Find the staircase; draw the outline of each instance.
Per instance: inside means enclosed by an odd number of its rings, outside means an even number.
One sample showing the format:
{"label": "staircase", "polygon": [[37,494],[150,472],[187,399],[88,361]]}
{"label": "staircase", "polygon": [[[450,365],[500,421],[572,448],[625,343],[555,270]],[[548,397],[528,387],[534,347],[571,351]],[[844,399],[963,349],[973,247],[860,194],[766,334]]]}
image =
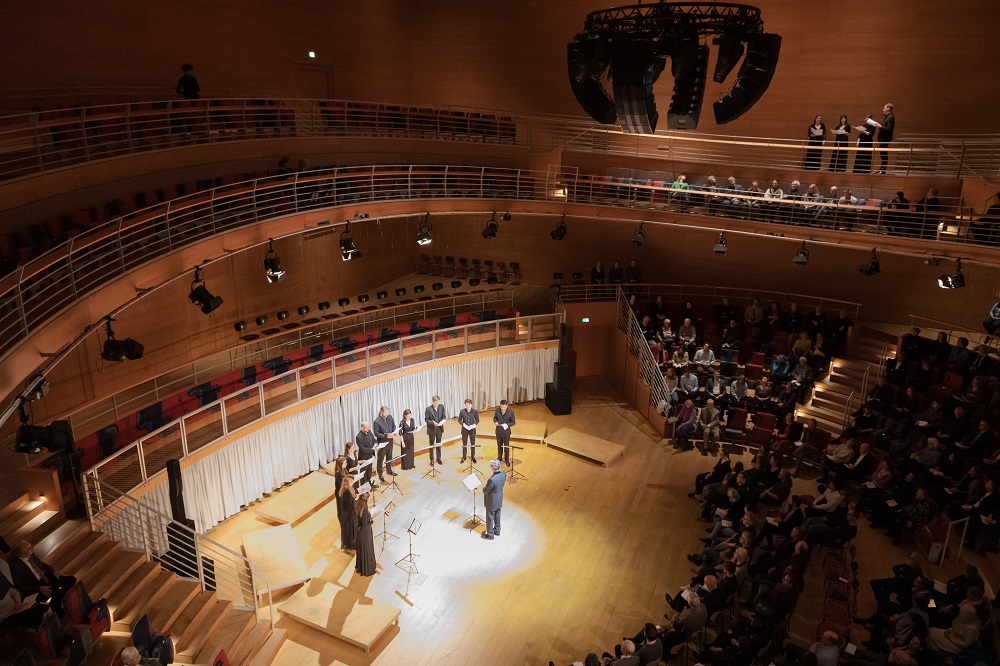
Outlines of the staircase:
{"label": "staircase", "polygon": [[51,508],[42,500],[32,500],[26,492],[5,506],[0,507],[0,536],[13,547],[21,540],[27,540],[34,544],[55,529],[63,520],[59,512]]}
{"label": "staircase", "polygon": [[[878,379],[882,358],[895,355],[897,339],[895,335],[866,326],[861,326],[845,357],[835,358],[827,377],[816,383],[812,399],[796,409],[797,419],[816,418],[819,428],[838,436],[844,427],[844,415],[851,400],[850,411],[855,411],[864,400],[863,389],[870,391]],[[866,372],[868,372],[868,385],[864,386]]]}

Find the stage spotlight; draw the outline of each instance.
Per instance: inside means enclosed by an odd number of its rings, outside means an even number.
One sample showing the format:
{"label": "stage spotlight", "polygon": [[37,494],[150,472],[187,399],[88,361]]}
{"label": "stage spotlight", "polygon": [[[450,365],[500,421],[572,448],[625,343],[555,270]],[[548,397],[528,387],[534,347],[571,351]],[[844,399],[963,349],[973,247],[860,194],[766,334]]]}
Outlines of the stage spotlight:
{"label": "stage spotlight", "polygon": [[27,388],[23,395],[26,402],[31,402],[45,398],[50,391],[50,383],[39,373],[29,379],[26,383]]}
{"label": "stage spotlight", "polygon": [[388,292],[384,290],[380,290],[382,291],[377,291],[376,296],[378,300],[383,300],[387,298],[388,296]]}
{"label": "stage spotlight", "polygon": [[479,285],[481,280],[477,278],[473,278],[468,280],[470,288],[471,287],[475,287]]}
{"label": "stage spotlight", "polygon": [[426,214],[418,229],[417,236],[417,244],[421,246],[427,245],[432,242],[432,229],[429,214]]}
{"label": "stage spotlight", "polygon": [[635,231],[633,235],[632,244],[639,246],[643,246],[646,240],[646,236],[643,225],[645,223],[641,222],[639,226]]}
{"label": "stage spotlight", "polygon": [[343,307],[347,307],[350,303],[350,298],[341,298],[339,299],[338,300],[338,306]]}
{"label": "stage spotlight", "polygon": [[395,289],[395,294],[398,298],[399,297],[405,296],[407,291],[406,288],[400,287]]}
{"label": "stage spotlight", "polygon": [[[343,261],[348,261],[360,258],[363,254],[356,247],[354,243],[350,228],[350,223],[348,222],[345,229],[341,234],[340,241],[340,245]],[[361,219],[356,214],[355,219]]]}
{"label": "stage spotlight", "polygon": [[803,241],[802,245],[793,258],[793,264],[798,265],[804,266],[808,264],[809,260],[809,252],[804,241]]}
{"label": "stage spotlight", "polygon": [[244,321],[239,321],[234,324],[234,330],[237,332],[241,332],[245,330],[246,326],[246,322]]}
{"label": "stage spotlight", "polygon": [[282,311],[277,312],[276,316],[279,321],[283,321],[288,318],[289,314],[289,312],[284,310]]}
{"label": "stage spotlight", "polygon": [[281,280],[284,276],[285,272],[281,267],[280,260],[275,251],[273,246],[274,240],[269,238],[269,245],[264,260],[265,275],[269,283],[275,283]]}
{"label": "stage spotlight", "polygon": [[265,326],[268,321],[268,316],[264,315],[263,315],[255,317],[255,321],[256,325],[261,326]]}
{"label": "stage spotlight", "polygon": [[332,307],[331,306],[330,302],[324,301],[319,303],[318,304],[318,308],[321,312],[325,312],[325,311],[330,309]]}
{"label": "stage spotlight", "polygon": [[723,231],[717,239],[714,246],[714,253],[718,255],[725,255],[727,252],[727,240]]}
{"label": "stage spotlight", "polygon": [[550,232],[550,237],[554,240],[558,241],[562,241],[566,235],[567,229],[565,218],[565,215],[563,215],[560,221],[554,230]]}
{"label": "stage spotlight", "polygon": [[124,340],[117,340],[111,326],[112,319],[109,317],[105,322],[105,331],[107,337],[103,346],[103,350],[101,355],[105,360],[117,362],[141,359],[143,355],[144,349],[143,345],[131,338],[127,338]]}
{"label": "stage spotlight", "polygon": [[461,287],[463,283],[459,280],[454,280],[452,281],[451,281],[450,285],[452,289],[457,289]]}
{"label": "stage spotlight", "polygon": [[222,305],[223,300],[220,296],[214,295],[208,291],[201,276],[201,269],[196,266],[194,280],[191,285],[191,290],[189,294],[189,299],[191,303],[199,307],[204,314],[209,314]]}
{"label": "stage spotlight", "polygon": [[413,292],[417,294],[422,293],[426,290],[424,285],[419,285],[419,284],[413,287]]}
{"label": "stage spotlight", "polygon": [[863,275],[870,277],[874,276],[880,273],[880,262],[878,258],[876,249],[873,248],[870,259],[859,266],[859,272]]}
{"label": "stage spotlight", "polygon": [[435,291],[439,291],[443,290],[444,286],[443,283],[433,283],[432,286],[432,290]]}
{"label": "stage spotlight", "polygon": [[718,45],[717,61],[713,76],[713,80],[718,83],[724,82],[744,54],[744,48],[743,37],[732,31],[724,33],[712,42]]}
{"label": "stage spotlight", "polygon": [[310,312],[310,307],[307,305],[302,305],[297,308],[297,312],[300,316],[304,316]]}
{"label": "stage spotlight", "polygon": [[496,217],[496,213],[494,213],[488,222],[482,232],[482,237],[485,239],[491,239],[497,237],[498,227],[498,223]]}
{"label": "stage spotlight", "polygon": [[370,298],[368,294],[362,294],[357,297],[358,302],[360,303],[364,303],[369,302]]}
{"label": "stage spotlight", "polygon": [[956,262],[956,273],[951,275],[943,275],[938,278],[938,283],[939,287],[949,289],[955,289],[962,288],[966,286],[964,275],[962,273],[961,261],[959,258]]}

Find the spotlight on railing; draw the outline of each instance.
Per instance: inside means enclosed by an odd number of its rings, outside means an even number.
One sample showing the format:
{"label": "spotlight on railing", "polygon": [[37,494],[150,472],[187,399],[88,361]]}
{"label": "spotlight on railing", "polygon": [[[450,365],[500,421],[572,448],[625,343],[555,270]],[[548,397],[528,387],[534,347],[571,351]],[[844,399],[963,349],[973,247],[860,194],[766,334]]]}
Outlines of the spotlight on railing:
{"label": "spotlight on railing", "polygon": [[208,291],[201,276],[201,271],[200,267],[195,267],[195,274],[189,295],[189,299],[191,303],[199,307],[204,314],[209,314],[222,305],[223,300],[220,296],[214,295]]}
{"label": "spotlight on railing", "polygon": [[550,232],[550,237],[554,240],[559,241],[563,240],[567,232],[567,227],[565,219],[565,215],[563,215],[560,221],[552,232]]}
{"label": "spotlight on railing", "polygon": [[360,303],[364,303],[369,302],[370,298],[368,294],[362,294],[357,297],[357,301]]}
{"label": "spotlight on railing", "polygon": [[461,287],[463,283],[459,280],[454,280],[452,281],[451,281],[450,285],[452,289],[457,289]]}
{"label": "spotlight on railing", "polygon": [[793,258],[793,262],[795,265],[806,266],[809,261],[809,252],[804,241],[803,241],[802,245]]}
{"label": "spotlight on railing", "polygon": [[949,274],[943,275],[938,278],[938,284],[940,288],[953,289],[964,288],[966,284],[964,276],[962,273],[961,259],[956,259],[956,274],[947,275]]}
{"label": "spotlight on railing", "polygon": [[719,255],[725,255],[727,252],[727,240],[723,231],[717,239],[715,243],[713,253]]}
{"label": "spotlight on railing", "polygon": [[131,338],[127,338],[124,340],[117,340],[111,326],[112,319],[110,317],[105,320],[105,326],[106,338],[101,356],[108,361],[120,362],[127,360],[134,360],[141,359],[143,355],[144,349],[143,345]]}
{"label": "spotlight on railing", "polygon": [[269,239],[269,244],[268,249],[265,255],[264,262],[265,275],[269,283],[276,283],[284,277],[285,272],[281,267],[280,259],[277,255],[274,249],[274,243],[273,239]]}
{"label": "spotlight on railing", "polygon": [[268,321],[268,315],[262,315],[255,318],[255,322],[257,326],[265,326]]}
{"label": "spotlight on railing", "polygon": [[297,308],[297,312],[300,316],[304,316],[310,312],[310,307],[307,305],[302,305]]}
{"label": "spotlight on railing", "polygon": [[424,285],[419,285],[419,284],[413,287],[413,292],[417,294],[424,293],[425,289]]}
{"label": "spotlight on railing", "polygon": [[377,291],[376,296],[378,300],[383,300],[387,298],[388,298],[388,292],[384,290],[380,290],[382,291]]}
{"label": "spotlight on railing", "polygon": [[482,232],[482,237],[485,239],[491,239],[496,237],[498,232],[498,221],[497,223],[496,213],[493,213]]}
{"label": "spotlight on railing", "polygon": [[[348,221],[346,228],[341,234],[340,241],[340,245],[343,261],[349,261],[360,258],[363,254],[355,246],[350,228],[350,224]],[[359,219],[356,214],[355,219]]]}
{"label": "spotlight on railing", "polygon": [[398,298],[399,297],[405,296],[407,292],[406,288],[400,287],[395,289],[395,294]]}
{"label": "spotlight on railing", "polygon": [[417,244],[421,246],[427,245],[432,242],[432,230],[429,212],[423,219],[418,229],[417,236]]}
{"label": "spotlight on railing", "polygon": [[444,286],[443,283],[433,283],[432,286],[432,290],[434,291],[438,291],[443,290]]}
{"label": "spotlight on railing", "polygon": [[350,303],[350,298],[341,298],[339,299],[338,300],[338,306],[343,307],[347,307]]}
{"label": "spotlight on railing", "polygon": [[646,234],[643,227],[644,222],[640,222],[639,227],[635,231],[633,235],[632,243],[638,246],[644,245],[646,238]]}
{"label": "spotlight on railing", "polygon": [[325,311],[330,309],[332,307],[331,306],[330,302],[324,301],[319,303],[318,304],[318,308],[321,312],[325,312]]}
{"label": "spotlight on railing", "polygon": [[279,321],[283,321],[289,317],[289,312],[286,310],[281,311],[277,312],[276,316]]}
{"label": "spotlight on railing", "polygon": [[475,287],[479,285],[480,283],[480,279],[476,278],[470,278],[468,282],[470,287]]}
{"label": "spotlight on railing", "polygon": [[880,262],[877,255],[877,250],[873,247],[870,258],[867,262],[863,262],[859,267],[859,272],[863,275],[870,277],[874,276],[880,273]]}
{"label": "spotlight on railing", "polygon": [[237,332],[241,332],[245,330],[246,326],[246,322],[244,321],[239,321],[235,323],[234,324],[234,330]]}

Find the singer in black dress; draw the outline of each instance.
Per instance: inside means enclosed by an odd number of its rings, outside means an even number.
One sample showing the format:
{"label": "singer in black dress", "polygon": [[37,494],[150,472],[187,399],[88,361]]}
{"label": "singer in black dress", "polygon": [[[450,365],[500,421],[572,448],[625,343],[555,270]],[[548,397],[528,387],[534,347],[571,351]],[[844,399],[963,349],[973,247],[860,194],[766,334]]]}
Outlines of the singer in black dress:
{"label": "singer in black dress", "polygon": [[356,499],[354,514],[357,519],[356,568],[357,573],[363,576],[371,576],[375,574],[377,565],[376,561],[373,536],[373,520],[368,508],[368,494],[364,493]]}
{"label": "singer in black dress", "polygon": [[338,516],[340,521],[341,541],[343,550],[352,550],[356,549],[357,531],[357,516],[355,512],[355,504],[357,497],[351,477],[345,477],[338,490],[337,502]]}
{"label": "singer in black dress", "polygon": [[822,156],[822,152],[819,147],[823,145],[826,135],[826,126],[822,122],[821,115],[816,115],[813,122],[809,127],[807,133],[808,143],[810,147],[806,152],[804,163],[804,168],[811,170],[819,170],[821,166]]}
{"label": "singer in black dress", "polygon": [[[847,115],[842,115],[837,126],[835,127],[833,136],[835,148],[832,152],[830,163],[829,170],[833,172],[842,172],[846,171],[849,134],[852,128],[847,119]],[[841,131],[845,133],[837,133]]]}
{"label": "singer in black dress", "polygon": [[401,469],[406,470],[413,469],[415,466],[414,456],[415,452],[414,437],[413,433],[417,428],[410,409],[407,409],[403,412],[400,424],[400,433],[402,436],[402,454]]}

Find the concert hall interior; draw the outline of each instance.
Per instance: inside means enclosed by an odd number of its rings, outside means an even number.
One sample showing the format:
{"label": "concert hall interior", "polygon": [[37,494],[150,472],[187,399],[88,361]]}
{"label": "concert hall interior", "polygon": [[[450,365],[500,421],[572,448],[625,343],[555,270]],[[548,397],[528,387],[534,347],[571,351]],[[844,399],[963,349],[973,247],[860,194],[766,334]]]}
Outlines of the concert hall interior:
{"label": "concert hall interior", "polygon": [[[0,664],[132,663],[155,657],[193,666],[652,663],[757,666],[832,665],[996,663],[1000,534],[1000,166],[1000,125],[990,63],[1000,62],[1000,15],[978,0],[895,3],[848,0],[614,4],[596,2],[177,2],[107,0],[102,3],[7,3],[0,7],[0,438]],[[614,653],[651,622],[655,636],[632,662]]]}

